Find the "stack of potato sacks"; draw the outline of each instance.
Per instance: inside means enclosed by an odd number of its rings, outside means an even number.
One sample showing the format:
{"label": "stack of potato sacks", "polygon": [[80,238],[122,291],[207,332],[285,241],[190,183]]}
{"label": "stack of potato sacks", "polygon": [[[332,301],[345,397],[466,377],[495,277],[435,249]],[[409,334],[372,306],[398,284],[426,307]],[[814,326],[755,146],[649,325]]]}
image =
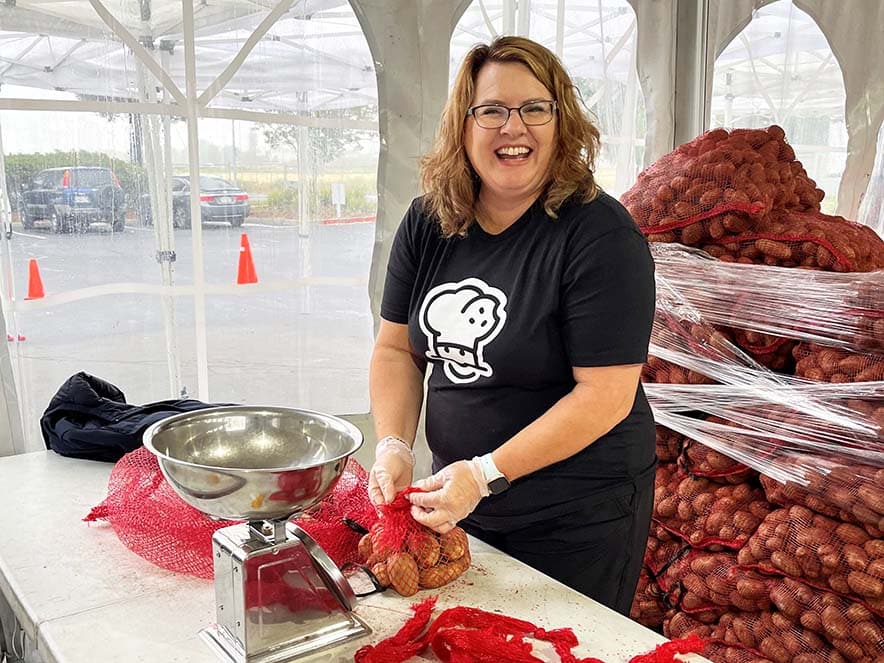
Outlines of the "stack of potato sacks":
{"label": "stack of potato sacks", "polygon": [[[707,657],[729,663],[763,661],[809,663],[849,661],[884,663],[884,440],[884,400],[846,397],[839,402],[877,427],[878,447],[868,450],[869,464],[855,461],[857,455],[823,454],[793,446],[771,458],[771,465],[796,471],[770,473],[801,478],[780,483],[672,430],[657,426],[657,451],[661,463],[657,474],[654,520],[632,618],[675,638],[694,633],[713,639]],[[673,242],[700,249],[724,262],[847,273],[884,270],[884,243],[871,229],[819,211],[823,195],[797,160],[781,129],[775,126],[764,130],[712,130],[664,157],[640,175],[635,186],[621,198],[651,242]],[[879,286],[871,294],[881,315],[871,314],[864,339],[877,339],[856,351],[801,342],[800,338],[776,337],[747,328],[716,328],[712,333],[733,342],[758,363],[780,373],[830,384],[884,381],[884,272]],[[711,385],[713,377],[651,356],[642,379],[647,383]],[[698,342],[708,342],[709,326],[695,325]],[[710,419],[727,427],[728,421]]]}

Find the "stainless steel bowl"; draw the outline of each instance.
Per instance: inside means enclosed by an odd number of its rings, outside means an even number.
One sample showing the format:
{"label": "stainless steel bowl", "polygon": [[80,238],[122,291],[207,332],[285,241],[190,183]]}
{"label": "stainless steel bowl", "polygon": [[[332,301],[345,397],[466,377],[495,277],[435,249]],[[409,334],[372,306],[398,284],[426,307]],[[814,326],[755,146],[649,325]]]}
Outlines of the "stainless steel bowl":
{"label": "stainless steel bowl", "polygon": [[363,436],[357,427],[340,418],[312,411],[284,407],[224,406],[171,416],[152,425],[143,433],[144,446],[157,455],[163,474],[176,491],[188,504],[213,517],[238,520],[284,519],[300,513],[319,502],[333,487],[343,471],[347,460],[362,445]]}

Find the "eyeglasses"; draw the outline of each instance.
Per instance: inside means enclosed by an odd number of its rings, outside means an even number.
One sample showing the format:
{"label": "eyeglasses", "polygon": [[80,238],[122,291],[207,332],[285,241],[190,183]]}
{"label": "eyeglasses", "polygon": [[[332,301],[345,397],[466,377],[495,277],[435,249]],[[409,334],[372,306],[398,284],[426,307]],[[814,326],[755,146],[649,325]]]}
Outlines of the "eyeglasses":
{"label": "eyeglasses", "polygon": [[467,110],[466,115],[473,117],[479,127],[489,129],[495,129],[503,127],[509,121],[510,115],[513,111],[517,111],[523,123],[528,126],[538,126],[550,123],[557,109],[557,101],[533,101],[526,103],[519,107],[508,107],[497,104],[487,104],[474,106]]}

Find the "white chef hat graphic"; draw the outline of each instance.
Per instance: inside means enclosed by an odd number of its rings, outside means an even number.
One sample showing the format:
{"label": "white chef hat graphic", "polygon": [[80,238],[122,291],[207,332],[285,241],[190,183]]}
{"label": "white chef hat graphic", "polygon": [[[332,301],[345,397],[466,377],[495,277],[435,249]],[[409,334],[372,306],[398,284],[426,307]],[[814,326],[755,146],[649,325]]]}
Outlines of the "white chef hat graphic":
{"label": "white chef hat graphic", "polygon": [[445,374],[452,382],[460,384],[473,382],[481,376],[490,377],[494,369],[484,360],[484,348],[498,335],[506,321],[506,295],[500,290],[491,286],[479,279],[471,277],[455,283],[443,283],[432,288],[424,298],[419,315],[420,325],[428,340],[427,359],[442,361]]}

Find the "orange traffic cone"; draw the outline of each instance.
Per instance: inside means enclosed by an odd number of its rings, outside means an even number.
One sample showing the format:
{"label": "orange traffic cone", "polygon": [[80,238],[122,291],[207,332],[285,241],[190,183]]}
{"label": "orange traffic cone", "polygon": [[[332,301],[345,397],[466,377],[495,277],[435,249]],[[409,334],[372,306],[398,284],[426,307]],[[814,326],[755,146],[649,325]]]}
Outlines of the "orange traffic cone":
{"label": "orange traffic cone", "polygon": [[237,281],[237,285],[258,283],[258,279],[253,261],[248,238],[246,233],[241,233],[241,244],[239,258]]}
{"label": "orange traffic cone", "polygon": [[36,259],[30,259],[29,264],[28,293],[25,299],[28,300],[43,298],[44,296],[44,288]]}

